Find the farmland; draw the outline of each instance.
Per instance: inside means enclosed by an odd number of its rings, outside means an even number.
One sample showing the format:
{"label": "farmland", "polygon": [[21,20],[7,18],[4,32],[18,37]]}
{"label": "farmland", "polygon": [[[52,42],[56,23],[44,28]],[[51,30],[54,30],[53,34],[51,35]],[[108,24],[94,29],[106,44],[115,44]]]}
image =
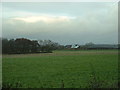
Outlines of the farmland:
{"label": "farmland", "polygon": [[[3,55],[3,81],[3,86],[6,87],[10,87],[37,88],[84,88],[95,87],[112,88],[117,87],[118,73],[118,51],[116,50],[86,50],[78,51],[72,50],[64,51],[66,50],[62,50],[60,51],[55,51],[52,53],[23,54],[5,55]],[[96,83],[96,87],[95,85]]]}

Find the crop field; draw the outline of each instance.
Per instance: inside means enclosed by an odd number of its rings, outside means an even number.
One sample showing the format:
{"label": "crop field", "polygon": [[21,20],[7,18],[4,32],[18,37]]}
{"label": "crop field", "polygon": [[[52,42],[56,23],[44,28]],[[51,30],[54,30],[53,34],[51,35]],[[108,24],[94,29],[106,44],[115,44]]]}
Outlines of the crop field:
{"label": "crop field", "polygon": [[3,87],[7,87],[12,88],[12,87],[17,88],[64,88],[96,88],[94,87],[100,88],[98,87],[107,88],[113,88],[117,87],[118,77],[118,51],[116,50],[95,50],[77,51],[73,50],[69,51],[62,50],[60,51],[55,51],[52,53],[45,53],[29,54],[25,54],[7,55],[3,55],[2,63],[3,71]]}

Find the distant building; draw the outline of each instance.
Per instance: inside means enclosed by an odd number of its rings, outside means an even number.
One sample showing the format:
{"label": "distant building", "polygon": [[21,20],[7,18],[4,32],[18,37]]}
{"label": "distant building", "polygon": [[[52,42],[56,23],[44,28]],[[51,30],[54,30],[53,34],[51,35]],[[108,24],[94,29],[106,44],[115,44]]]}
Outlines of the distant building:
{"label": "distant building", "polygon": [[79,45],[77,44],[75,44],[70,47],[74,49],[75,49],[79,48]]}
{"label": "distant building", "polygon": [[73,44],[75,45],[66,45],[65,48],[68,49],[78,49],[80,46],[77,44]]}
{"label": "distant building", "polygon": [[72,46],[73,45],[66,45],[65,48],[70,49]]}

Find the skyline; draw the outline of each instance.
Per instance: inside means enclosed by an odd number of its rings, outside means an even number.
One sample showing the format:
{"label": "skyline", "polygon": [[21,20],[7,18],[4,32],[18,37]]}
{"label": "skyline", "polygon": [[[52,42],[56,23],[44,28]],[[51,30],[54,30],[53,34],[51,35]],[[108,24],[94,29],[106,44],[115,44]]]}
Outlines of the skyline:
{"label": "skyline", "polygon": [[48,3],[21,3],[8,3],[8,2],[2,4],[3,14],[3,24],[2,22],[3,30],[3,37],[10,38],[17,38],[22,37],[31,39],[35,39],[40,40],[38,39],[44,40],[48,40],[49,39],[53,41],[57,42],[61,44],[73,44],[75,43],[80,44],[84,44],[90,42],[101,44],[117,44],[118,42],[118,12],[118,8],[117,4],[111,3],[89,2],[88,4],[87,2],[83,3],[84,2],[76,3],[52,3],[54,2]]}

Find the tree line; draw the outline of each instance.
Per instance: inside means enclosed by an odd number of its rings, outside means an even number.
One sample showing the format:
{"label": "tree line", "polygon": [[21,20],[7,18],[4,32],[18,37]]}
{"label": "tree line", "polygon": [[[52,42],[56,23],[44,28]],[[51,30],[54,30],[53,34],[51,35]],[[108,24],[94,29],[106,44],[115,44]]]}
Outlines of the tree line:
{"label": "tree line", "polygon": [[2,38],[2,53],[5,54],[18,54],[33,53],[49,53],[53,51],[53,50],[60,49],[64,48],[65,47],[57,43],[50,40],[32,40],[24,38],[11,39],[9,40],[5,38]]}
{"label": "tree line", "polygon": [[[95,44],[91,42],[89,43],[84,44],[86,45],[81,45],[75,44],[74,47],[71,45],[61,45],[57,43],[50,40],[32,40],[25,38],[20,38],[12,39],[2,38],[2,53],[5,54],[18,54],[33,53],[50,53],[54,50],[80,50],[84,49],[82,50],[97,49],[117,49],[117,47],[116,47],[117,45],[113,45],[109,46],[111,45],[106,46],[102,45],[104,46],[99,46],[98,44],[98,46]],[[120,48],[120,44],[118,44],[118,50]]]}

